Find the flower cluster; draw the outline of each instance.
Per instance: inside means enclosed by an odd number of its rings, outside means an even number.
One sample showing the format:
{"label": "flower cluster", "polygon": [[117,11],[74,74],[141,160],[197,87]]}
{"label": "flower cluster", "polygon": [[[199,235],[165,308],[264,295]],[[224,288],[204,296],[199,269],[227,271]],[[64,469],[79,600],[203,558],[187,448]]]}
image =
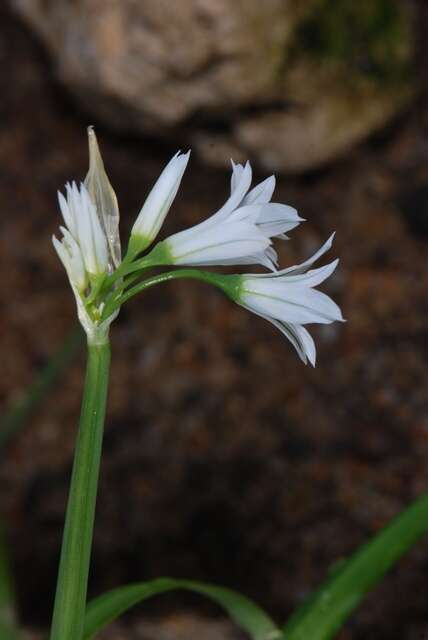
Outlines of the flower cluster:
{"label": "flower cluster", "polygon": [[[201,223],[172,235],[156,244],[149,253],[142,255],[153,243],[175,198],[189,160],[190,152],[176,154],[166,166],[150,192],[133,226],[127,252],[121,261],[118,226],[119,216],[116,197],[106,175],[93,130],[89,130],[90,152],[90,169],[84,185],[66,184],[66,195],[59,194],[59,202],[65,225],[61,229],[63,236],[61,242],[54,236],[53,243],[66,270],[77,302],[79,317],[91,341],[104,340],[109,326],[125,300],[152,284],[177,277],[194,277],[214,283],[240,305],[271,322],[289,339],[304,362],[315,364],[316,351],[314,343],[305,325],[312,323],[329,323],[343,320],[339,307],[327,296],[314,288],[331,275],[337,265],[337,259],[322,268],[311,269],[313,263],[331,247],[333,236],[310,258],[300,265],[278,270],[278,257],[273,245],[273,240],[287,238],[286,234],[304,221],[293,207],[272,201],[276,177],[271,176],[251,189],[252,171],[249,162],[244,165],[232,163],[230,196],[222,207]],[[268,269],[265,273],[233,275],[216,274],[195,269],[204,266],[245,265],[259,265]],[[192,268],[178,270],[146,280],[142,279],[146,269],[167,265]]]}

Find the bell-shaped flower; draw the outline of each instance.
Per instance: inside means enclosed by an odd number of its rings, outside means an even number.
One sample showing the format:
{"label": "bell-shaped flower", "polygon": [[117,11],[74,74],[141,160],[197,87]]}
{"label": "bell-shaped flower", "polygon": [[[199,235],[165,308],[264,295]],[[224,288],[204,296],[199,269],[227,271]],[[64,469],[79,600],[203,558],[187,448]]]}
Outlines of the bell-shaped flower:
{"label": "bell-shaped flower", "polygon": [[183,155],[179,152],[171,159],[162,172],[149,194],[132,228],[128,253],[132,257],[144,250],[151,244],[157,235],[174,200],[178,190],[190,156],[190,150]]}
{"label": "bell-shaped flower", "polygon": [[270,202],[276,180],[272,176],[249,191],[252,175],[251,165],[248,161],[245,166],[233,164],[233,170],[230,196],[224,205],[210,217],[197,225],[168,237],[155,248],[153,257],[160,258],[163,264],[187,265],[198,266],[221,265],[259,264],[274,270],[277,262],[277,255],[272,246],[271,238],[277,236],[283,237],[284,232],[296,227],[301,220],[294,209],[285,205]]}
{"label": "bell-shaped flower", "polygon": [[308,361],[315,366],[316,352],[314,341],[303,325],[311,323],[329,324],[335,321],[343,321],[341,310],[330,297],[314,288],[330,276],[338,264],[338,259],[323,267],[315,269],[310,269],[312,264],[332,246],[332,235],[323,246],[310,258],[302,264],[287,268],[274,273],[256,274],[247,274],[239,276],[237,292],[234,299],[242,306],[271,322],[287,337],[296,349],[304,363]]}

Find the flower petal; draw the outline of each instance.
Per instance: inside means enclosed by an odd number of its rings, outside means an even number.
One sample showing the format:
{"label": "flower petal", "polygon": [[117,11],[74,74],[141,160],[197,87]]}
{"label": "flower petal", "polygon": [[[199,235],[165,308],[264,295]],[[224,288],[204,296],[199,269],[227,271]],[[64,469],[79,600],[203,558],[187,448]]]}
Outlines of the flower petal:
{"label": "flower petal", "polygon": [[262,204],[270,202],[275,188],[276,182],[275,176],[273,175],[261,182],[248,192],[243,201],[242,205],[258,204]]}
{"label": "flower petal", "polygon": [[231,194],[235,191],[240,180],[242,176],[243,170],[244,172],[244,167],[242,164],[236,163],[231,159],[232,168],[231,183]]}
{"label": "flower petal", "polygon": [[285,284],[277,279],[274,273],[271,279],[257,280],[244,275],[241,296],[242,301],[256,310],[282,322],[299,324],[318,323],[327,324],[337,320],[344,321],[339,308],[330,297],[323,293],[309,287]]}
{"label": "flower petal", "polygon": [[239,169],[239,177],[236,178],[235,187],[225,204],[215,213],[206,220],[196,225],[200,229],[205,229],[211,226],[227,219],[230,214],[239,206],[248,190],[251,183],[252,171],[250,163],[248,161],[241,171]]}
{"label": "flower petal", "polygon": [[190,156],[190,151],[184,154],[177,153],[168,163],[152,188],[133,226],[131,235],[138,235],[145,239],[144,248],[152,242],[158,233],[174,200],[178,190]]}
{"label": "flower petal", "polygon": [[270,241],[253,225],[243,222],[232,222],[222,225],[216,225],[208,232],[200,230],[198,234],[194,231],[191,235],[184,231],[174,235],[165,240],[168,250],[173,257],[173,264],[201,265],[228,264],[234,264],[236,260],[251,255],[257,255],[262,252],[270,245]]}
{"label": "flower petal", "polygon": [[[339,259],[335,259],[330,263],[322,267],[316,269],[310,270],[305,273],[288,275],[290,274],[285,274],[279,271],[274,274],[276,280],[288,285],[295,284],[300,286],[311,287],[317,286],[327,279],[335,270],[339,262]],[[272,274],[261,274],[267,276],[272,278]]]}

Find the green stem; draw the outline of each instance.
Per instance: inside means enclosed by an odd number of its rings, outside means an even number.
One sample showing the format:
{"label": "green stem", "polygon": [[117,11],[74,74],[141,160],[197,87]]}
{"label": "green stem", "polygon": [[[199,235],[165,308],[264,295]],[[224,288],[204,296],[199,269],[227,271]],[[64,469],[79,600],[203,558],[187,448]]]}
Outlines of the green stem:
{"label": "green stem", "polygon": [[141,272],[149,268],[156,266],[156,262],[148,256],[132,263],[129,258],[127,261],[125,258],[116,270],[105,279],[102,286],[102,291],[109,291],[117,281],[132,273],[137,272],[135,271]]}
{"label": "green stem", "polygon": [[223,290],[225,294],[234,299],[236,298],[236,292],[240,282],[241,276],[237,275],[226,275],[203,271],[196,269],[183,268],[183,269],[162,273],[147,279],[139,283],[122,294],[119,299],[115,299],[111,303],[107,303],[103,313],[103,319],[108,317],[125,302],[137,294],[155,285],[177,279],[196,279],[213,285]]}
{"label": "green stem", "polygon": [[87,587],[97,491],[109,373],[110,353],[109,343],[107,338],[105,343],[88,345],[87,367],[79,430],[75,453],[62,546],[50,640],[82,640],[86,603]]}

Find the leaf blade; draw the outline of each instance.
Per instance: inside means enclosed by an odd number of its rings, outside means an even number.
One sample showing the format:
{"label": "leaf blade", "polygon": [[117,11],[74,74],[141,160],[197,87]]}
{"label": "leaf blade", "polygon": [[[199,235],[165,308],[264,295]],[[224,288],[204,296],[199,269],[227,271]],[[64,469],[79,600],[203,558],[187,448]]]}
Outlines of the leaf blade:
{"label": "leaf blade", "polygon": [[227,611],[232,620],[255,640],[270,640],[281,637],[281,633],[269,616],[257,605],[242,595],[227,588],[186,580],[177,580],[170,578],[159,578],[155,580],[127,585],[110,591],[91,602],[88,606],[85,619],[84,639],[89,640],[97,632],[133,606],[151,597],[174,590],[186,590],[206,596]]}
{"label": "leaf blade", "polygon": [[376,585],[390,568],[397,562],[399,558],[415,544],[418,539],[428,532],[428,492],[416,500],[367,543],[363,545],[347,560],[343,561],[340,566],[302,606],[292,616],[283,628],[284,639],[289,640],[330,640],[361,601],[367,592]]}

